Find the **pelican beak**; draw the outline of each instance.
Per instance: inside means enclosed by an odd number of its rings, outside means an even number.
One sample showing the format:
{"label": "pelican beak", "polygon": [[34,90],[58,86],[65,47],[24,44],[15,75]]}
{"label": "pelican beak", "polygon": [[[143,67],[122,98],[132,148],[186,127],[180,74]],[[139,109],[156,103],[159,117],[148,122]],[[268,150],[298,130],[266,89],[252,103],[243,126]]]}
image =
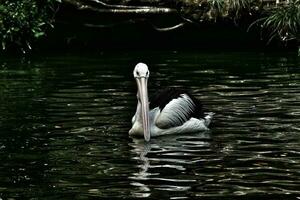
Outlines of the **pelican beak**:
{"label": "pelican beak", "polygon": [[142,123],[143,127],[144,135],[145,140],[148,141],[150,140],[150,136],[149,121],[149,105],[148,96],[147,83],[147,79],[149,78],[143,77],[139,77],[141,78],[136,78],[138,89],[138,97],[141,104],[142,116]]}

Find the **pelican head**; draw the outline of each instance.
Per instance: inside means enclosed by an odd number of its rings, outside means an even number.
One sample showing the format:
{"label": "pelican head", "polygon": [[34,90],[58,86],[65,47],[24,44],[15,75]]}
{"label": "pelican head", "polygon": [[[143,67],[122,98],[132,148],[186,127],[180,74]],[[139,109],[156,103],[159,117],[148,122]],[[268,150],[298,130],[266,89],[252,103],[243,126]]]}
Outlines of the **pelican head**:
{"label": "pelican head", "polygon": [[148,66],[146,64],[142,63],[138,63],[135,67],[134,71],[133,72],[134,77],[137,78],[147,78],[149,77],[149,73]]}
{"label": "pelican head", "polygon": [[137,95],[138,102],[141,106],[141,113],[143,129],[144,137],[146,141],[149,141],[150,139],[149,117],[149,104],[148,95],[147,82],[150,74],[147,65],[143,63],[138,63],[135,67],[134,71],[133,72],[134,78],[136,79],[137,85],[138,90]]}

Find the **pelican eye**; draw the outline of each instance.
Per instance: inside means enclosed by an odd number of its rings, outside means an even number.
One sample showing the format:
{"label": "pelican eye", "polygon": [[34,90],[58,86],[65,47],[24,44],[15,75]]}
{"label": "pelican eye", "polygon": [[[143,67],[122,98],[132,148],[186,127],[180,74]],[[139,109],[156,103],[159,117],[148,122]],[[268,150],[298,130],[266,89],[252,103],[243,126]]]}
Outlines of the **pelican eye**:
{"label": "pelican eye", "polygon": [[140,74],[137,70],[136,74],[137,72],[137,76],[140,76]]}

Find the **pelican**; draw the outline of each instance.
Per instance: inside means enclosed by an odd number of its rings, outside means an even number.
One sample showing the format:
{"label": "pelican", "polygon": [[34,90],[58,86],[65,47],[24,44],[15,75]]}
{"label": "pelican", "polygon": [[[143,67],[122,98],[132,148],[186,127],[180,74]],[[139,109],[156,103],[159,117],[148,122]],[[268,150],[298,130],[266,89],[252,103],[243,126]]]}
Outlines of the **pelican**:
{"label": "pelican", "polygon": [[206,116],[203,111],[201,102],[195,98],[189,93],[179,89],[171,88],[164,89],[153,98],[150,103],[148,99],[148,90],[147,85],[150,72],[147,65],[143,63],[138,63],[135,67],[133,74],[137,84],[137,100],[138,100],[136,112],[132,119],[132,127],[129,131],[129,135],[136,136],[144,136],[145,140],[149,141],[151,137],[169,134],[180,133],[189,133],[207,130],[214,114],[209,112]]}

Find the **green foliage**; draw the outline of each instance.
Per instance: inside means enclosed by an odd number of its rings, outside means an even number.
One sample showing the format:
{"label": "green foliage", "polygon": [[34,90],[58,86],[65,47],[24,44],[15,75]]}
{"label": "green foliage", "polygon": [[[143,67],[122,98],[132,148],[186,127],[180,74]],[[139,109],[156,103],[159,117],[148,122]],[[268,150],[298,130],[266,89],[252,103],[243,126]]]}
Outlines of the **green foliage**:
{"label": "green foliage", "polygon": [[244,11],[248,12],[251,11],[251,7],[256,3],[254,0],[229,0],[229,9],[234,16],[235,17],[239,17]]}
{"label": "green foliage", "polygon": [[[111,8],[111,6],[134,5],[139,6],[143,5],[160,6],[175,8],[183,19],[188,22],[195,23],[210,22],[215,23],[218,19],[222,19],[230,20],[237,24],[245,19],[253,20],[258,17],[262,17],[252,23],[249,28],[257,24],[269,39],[268,43],[275,38],[277,38],[284,42],[295,39],[300,40],[299,27],[300,29],[300,0],[290,0],[275,7],[264,6],[263,0],[105,0],[101,1],[91,0],[63,0],[66,4],[72,2],[79,5],[84,5],[88,2],[94,6],[98,3],[98,7]],[[34,41],[42,37],[46,34],[48,28],[52,26],[55,10],[53,9],[55,2],[61,2],[61,0],[20,0],[16,1],[10,0],[0,0],[0,48],[4,50],[10,47],[20,49],[24,52],[29,51]],[[256,13],[253,17],[248,18],[252,13]]]}
{"label": "green foliage", "polygon": [[207,0],[207,1],[212,8],[216,9],[216,11],[221,13],[222,12],[226,9],[226,0]]}
{"label": "green foliage", "polygon": [[219,17],[223,17],[228,15],[227,4],[226,5],[226,0],[207,0],[207,4],[208,3],[210,8],[209,9],[208,15],[209,19],[216,21],[217,18]]}
{"label": "green foliage", "polygon": [[[191,16],[198,16],[193,20],[197,19],[216,22],[220,18],[225,18],[233,20],[236,23],[240,18],[245,17],[252,15],[252,13],[257,13],[256,17],[261,17],[251,24],[249,28],[250,28],[255,24],[261,25],[262,33],[266,34],[268,39],[268,43],[274,39],[277,38],[284,42],[295,39],[300,41],[300,0],[293,0],[287,1],[272,7],[262,7],[262,2],[259,0],[182,0],[191,7],[197,8],[199,9],[190,9],[193,13],[187,13]],[[203,12],[203,5],[207,6],[206,7],[206,11]],[[202,13],[198,11],[202,10]],[[197,15],[199,15],[205,16],[203,17]]]}
{"label": "green foliage", "polygon": [[274,39],[274,38],[278,38],[282,41],[284,42],[295,39],[300,40],[300,0],[293,0],[289,3],[281,6],[268,12],[265,17],[262,18],[255,21],[250,27],[250,28],[255,24],[259,24],[264,32],[267,33],[268,37],[269,38],[268,43]]}
{"label": "green foliage", "polygon": [[50,9],[54,0],[21,0],[17,1],[5,0],[0,4],[0,35],[1,45],[3,50],[7,49],[10,46],[16,46],[24,52],[27,50],[31,49],[31,43],[45,34],[45,30],[51,25],[52,19]]}
{"label": "green foliage", "polygon": [[198,6],[198,9],[191,9],[194,11],[205,10],[207,10],[202,13],[200,12],[196,13],[204,16],[197,18],[201,20],[203,20],[204,19],[210,21],[216,22],[219,18],[229,18],[234,20],[235,21],[241,17],[245,15],[247,15],[251,14],[252,9],[256,7],[261,3],[256,0],[196,0],[198,1],[185,0],[184,2],[191,7],[197,8]]}

